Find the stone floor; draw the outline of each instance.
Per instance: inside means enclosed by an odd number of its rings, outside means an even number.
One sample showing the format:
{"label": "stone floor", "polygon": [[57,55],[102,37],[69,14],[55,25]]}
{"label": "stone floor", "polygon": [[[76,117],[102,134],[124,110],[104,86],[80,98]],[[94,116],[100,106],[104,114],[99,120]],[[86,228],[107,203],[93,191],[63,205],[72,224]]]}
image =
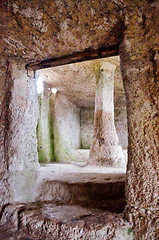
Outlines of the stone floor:
{"label": "stone floor", "polygon": [[38,182],[39,187],[38,189],[39,193],[37,199],[39,201],[51,201],[55,203],[62,204],[69,204],[69,203],[83,206],[87,206],[95,207],[101,209],[105,209],[113,211],[122,212],[124,208],[125,204],[125,169],[121,168],[112,168],[97,166],[87,165],[86,163],[77,162],[70,164],[47,164],[41,166],[40,171]]}
{"label": "stone floor", "polygon": [[96,182],[106,182],[109,180],[113,181],[119,177],[125,177],[126,169],[126,167],[120,168],[107,167],[103,166],[93,165],[89,165],[88,166],[86,162],[74,162],[70,163],[67,163],[69,164],[63,163],[41,164],[40,171],[39,180],[42,179],[48,179],[64,181],[75,182],[89,182],[87,181]]}

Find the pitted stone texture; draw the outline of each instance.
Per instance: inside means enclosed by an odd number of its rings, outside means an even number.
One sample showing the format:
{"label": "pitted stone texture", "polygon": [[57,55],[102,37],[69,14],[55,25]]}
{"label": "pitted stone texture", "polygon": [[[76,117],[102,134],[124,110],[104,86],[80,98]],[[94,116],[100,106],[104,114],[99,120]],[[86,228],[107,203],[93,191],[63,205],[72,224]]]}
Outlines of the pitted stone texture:
{"label": "pitted stone texture", "polygon": [[73,153],[70,149],[76,149],[80,148],[80,113],[79,108],[78,108],[63,95],[59,92],[57,92],[55,99],[55,105],[53,111],[53,120],[54,140],[54,145],[55,155],[56,161],[65,162],[76,160],[76,155],[73,155]]}
{"label": "pitted stone texture", "polygon": [[40,76],[43,80],[45,82],[51,87],[55,88],[62,94],[66,97],[74,104],[78,107],[81,108],[90,108],[94,109],[95,93],[95,85],[96,80],[95,79],[95,75],[93,67],[96,62],[97,61],[87,61],[85,62],[75,63],[62,66],[55,67],[47,69],[41,69],[39,72]]}
{"label": "pitted stone texture", "polygon": [[94,127],[94,137],[97,139],[94,139],[98,142],[99,146],[103,144],[103,145],[108,146],[117,146],[119,142],[117,134],[115,127],[113,113],[109,113],[105,112],[102,110],[98,110],[95,112]]}
{"label": "pitted stone texture", "polygon": [[127,220],[133,225],[133,229],[135,230],[135,236],[137,231],[138,237],[138,239],[152,239],[156,240],[159,239],[159,208],[151,208],[153,207],[147,208],[143,208],[131,207],[131,205],[127,205],[125,211],[127,216]]}
{"label": "pitted stone texture", "polygon": [[80,162],[81,163],[69,164],[46,164],[45,166],[41,166],[38,181],[38,194],[37,201],[50,201],[57,204],[74,204],[82,206],[93,207],[100,209],[107,209],[108,211],[123,212],[125,205],[125,169],[115,168],[103,168],[102,166],[84,165]]}
{"label": "pitted stone texture", "polygon": [[33,191],[34,186],[37,175],[38,164],[37,153],[36,130],[38,110],[38,106],[34,80],[28,78],[26,72],[25,68],[25,64],[20,64],[8,63],[7,67],[6,72],[5,78],[1,78],[1,80],[4,80],[5,85],[2,84],[1,119],[1,152],[2,156],[1,161],[1,166],[4,167],[1,184],[1,204],[4,205],[10,202],[20,200],[26,200],[33,199],[34,195],[32,191]]}
{"label": "pitted stone texture", "polygon": [[96,93],[95,102],[94,125],[94,131],[93,142],[90,151],[89,164],[99,164],[109,166],[124,167],[125,162],[123,157],[122,148],[118,145],[119,141],[115,127],[114,120],[114,73],[116,66],[108,62],[103,61],[99,62],[98,75],[96,73]]}
{"label": "pitted stone texture", "polygon": [[34,188],[38,172],[39,165],[38,160],[37,145],[36,132],[38,113],[38,108],[37,93],[36,89],[35,80],[28,77],[25,68],[25,64],[21,64],[11,63],[11,72],[13,84],[11,91],[11,102],[9,106],[11,113],[9,133],[8,142],[8,152],[7,152],[9,160],[9,170],[12,183],[11,186],[13,192],[13,196],[14,200],[19,201],[26,201],[34,199]]}
{"label": "pitted stone texture", "polygon": [[[137,201],[138,207],[150,205],[156,208],[157,204],[157,183],[158,155],[157,151],[158,141],[158,134],[156,129],[158,125],[157,106],[157,76],[156,72],[158,64],[157,62],[158,32],[157,33],[159,19],[158,8],[158,0],[148,1],[129,0],[121,1],[101,1],[94,1],[92,8],[85,6],[82,1],[78,6],[75,16],[73,18],[73,10],[70,15],[70,9],[65,7],[65,1],[61,1],[53,2],[50,9],[49,1],[42,1],[37,10],[37,1],[28,2],[20,0],[16,2],[12,0],[8,1],[3,0],[0,4],[1,10],[0,18],[1,26],[0,51],[3,58],[5,50],[8,57],[14,56],[15,57],[28,59],[28,61],[37,60],[57,56],[66,55],[76,51],[84,50],[89,47],[95,49],[105,46],[105,43],[112,45],[120,42],[119,39],[121,34],[125,43],[125,49],[122,56],[123,71],[123,75],[127,97],[127,104],[129,131],[129,152],[128,175],[128,180],[126,196],[134,209],[133,203]],[[136,213],[134,218],[133,223],[138,223],[135,226],[135,238],[144,239],[150,239],[154,238],[152,231],[156,234],[156,230],[152,219],[146,214],[145,221],[152,223],[152,228],[144,228],[144,224],[139,219]],[[60,43],[57,37],[59,26],[58,19],[65,21],[66,15],[71,24],[71,30],[62,41],[65,30],[59,35]],[[4,136],[7,136],[8,127],[4,123],[4,116],[8,116],[8,100],[7,104],[3,105],[2,132],[2,143],[5,143]],[[46,17],[50,24],[51,31],[45,33],[46,29],[45,24],[38,22],[42,15],[43,9],[49,16],[43,15],[44,21]],[[6,171],[6,165],[9,163],[7,158],[4,158],[4,145],[2,145],[2,169]],[[10,89],[10,84],[3,75],[0,79],[3,87],[5,85],[3,79],[7,85],[7,89]],[[2,99],[10,99],[10,90],[4,93],[3,88]],[[88,12],[91,17],[89,24],[85,24],[86,16]],[[79,27],[74,23],[80,11]],[[71,38],[72,42],[68,40],[74,29],[76,38]],[[134,68],[136,73],[126,70],[126,68]],[[105,22],[102,29],[101,21]],[[35,16],[34,20],[29,16]],[[65,23],[63,26],[70,26]],[[94,25],[90,29],[90,24]],[[121,54],[123,47],[121,45]],[[2,173],[2,179],[5,174]],[[123,25],[123,21],[125,17],[125,21]],[[6,190],[5,194],[9,194]],[[68,7],[71,7],[71,2]],[[123,14],[122,19],[120,14]],[[88,38],[89,34],[92,37]],[[78,38],[79,33],[79,42]]]}
{"label": "pitted stone texture", "polygon": [[0,6],[1,10],[0,23],[1,21],[1,40],[0,49],[1,53],[5,51],[10,56],[14,56],[29,60],[37,61],[59,56],[70,55],[71,53],[83,51],[87,49],[93,49],[95,50],[104,46],[118,45],[120,41],[122,32],[120,30],[122,25],[121,6],[121,2],[97,0],[93,1],[85,0],[74,2],[76,1],[69,1],[65,0],[59,1],[46,0],[39,3],[35,0],[28,2],[20,0],[16,1],[12,0],[8,1],[2,1]]}
{"label": "pitted stone texture", "polygon": [[118,138],[114,123],[114,118],[112,113],[105,113],[102,111],[96,111],[95,113],[94,128],[94,136],[92,146],[90,152],[90,158],[89,163],[92,164],[96,164],[108,166],[124,167],[125,166],[125,162],[123,159],[122,147],[118,145]]}
{"label": "pitted stone texture", "polygon": [[[38,204],[31,204],[18,206],[14,206],[10,207],[11,214],[9,219],[10,223],[14,220],[17,219],[18,224],[16,229],[7,232],[10,232],[10,236],[5,238],[6,240],[12,238],[13,240],[18,239],[23,239],[22,237],[29,239],[34,239],[38,240],[42,239],[55,240],[59,239],[63,240],[66,239],[70,240],[74,239],[91,240],[97,239],[98,240],[110,240],[116,236],[116,231],[118,232],[124,228],[127,228],[127,240],[129,237],[128,230],[130,226],[123,218],[122,214],[111,213],[109,212],[100,211],[96,209],[80,207],[75,205],[70,206],[62,205],[57,205],[46,203],[40,203]],[[13,219],[13,216],[16,211],[16,215]],[[2,232],[4,238],[5,236],[4,232]],[[5,230],[5,224],[3,227]]]}
{"label": "pitted stone texture", "polygon": [[126,189],[127,209],[127,215],[130,221],[134,226],[135,238],[141,240],[158,239],[157,233],[158,233],[157,224],[158,218],[157,213],[158,209],[158,181],[159,157],[158,152],[159,140],[158,135],[159,131],[158,102],[159,97],[158,92],[158,77],[157,73],[158,59],[158,54],[157,50],[158,44],[158,31],[156,31],[158,24],[159,17],[158,12],[158,5],[157,1],[149,2],[151,1],[144,1],[144,4],[139,1],[135,1],[132,5],[125,3],[127,10],[125,17],[125,23],[126,27],[124,40],[120,47],[121,63],[121,67],[125,90],[126,94],[129,135],[128,165]]}
{"label": "pitted stone texture", "polygon": [[9,109],[9,105],[11,101],[11,89],[13,84],[11,76],[11,72],[9,68],[9,62],[5,59],[0,58],[0,63],[0,212],[3,211],[3,205],[4,205],[8,202],[10,198],[11,192],[9,188],[10,187],[9,174],[8,176],[9,161],[7,153],[8,149],[7,141],[9,132],[8,132],[10,124],[10,115],[11,113]]}
{"label": "pitted stone texture", "polygon": [[91,152],[89,162],[91,164],[101,165],[109,167],[125,167],[125,161],[123,161],[123,156],[122,147],[120,146],[106,146],[102,145],[100,146],[96,144],[93,144],[94,148]]}

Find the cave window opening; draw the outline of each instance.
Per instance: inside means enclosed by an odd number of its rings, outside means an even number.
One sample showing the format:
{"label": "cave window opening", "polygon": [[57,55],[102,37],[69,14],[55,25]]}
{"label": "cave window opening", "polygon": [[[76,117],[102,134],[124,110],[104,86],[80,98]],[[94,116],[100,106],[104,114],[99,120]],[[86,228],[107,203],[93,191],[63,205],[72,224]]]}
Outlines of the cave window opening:
{"label": "cave window opening", "polygon": [[[40,163],[51,163],[66,162],[64,163],[83,161],[88,162],[90,150],[92,144],[94,131],[94,121],[95,97],[96,79],[99,73],[98,64],[98,60],[93,60],[88,62],[78,63],[38,70],[37,87],[39,103],[39,118],[37,128],[38,152]],[[126,111],[125,96],[121,78],[119,57],[114,57],[114,61],[112,57],[107,60],[111,62],[115,61],[116,67],[115,73],[114,94],[114,106],[115,124],[117,132],[119,138],[119,142],[123,149],[123,153],[126,160],[127,160],[127,132]]]}

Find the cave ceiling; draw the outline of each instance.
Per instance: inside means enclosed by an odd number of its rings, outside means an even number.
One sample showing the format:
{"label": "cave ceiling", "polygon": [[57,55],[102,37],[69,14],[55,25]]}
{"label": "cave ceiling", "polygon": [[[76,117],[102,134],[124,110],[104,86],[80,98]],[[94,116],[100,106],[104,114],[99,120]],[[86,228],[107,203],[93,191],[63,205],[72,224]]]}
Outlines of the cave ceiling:
{"label": "cave ceiling", "polygon": [[40,78],[42,78],[44,83],[50,88],[56,88],[60,93],[64,95],[72,102],[77,106],[81,108],[94,108],[95,98],[96,76],[95,72],[97,69],[99,61],[106,61],[111,63],[116,66],[114,77],[114,86],[115,98],[115,102],[121,101],[123,98],[123,88],[120,70],[120,63],[119,56],[115,57],[110,57],[105,59],[99,60],[87,61],[85,62],[72,64],[56,67],[44,69],[37,71]]}
{"label": "cave ceiling", "polygon": [[1,26],[0,33],[0,51],[1,55],[9,57],[23,60],[27,63],[35,61],[39,61],[56,57],[64,56],[87,50],[95,50],[108,47],[115,45],[119,45],[122,33],[121,31],[122,27],[122,6],[121,8],[122,1],[107,0],[79,0],[75,1],[71,0],[34,0],[30,1],[16,0],[5,0],[0,2],[0,22]]}
{"label": "cave ceiling", "polygon": [[[113,46],[119,46],[122,37],[123,21],[123,1],[117,0],[79,0],[75,1],[71,0],[34,0],[30,1],[16,0],[5,0],[0,2],[0,52],[3,59],[22,61],[27,64],[28,63],[66,56],[76,53],[86,51],[94,51],[100,49],[106,49]],[[46,82],[55,87],[79,107],[87,107],[91,108],[94,106],[95,90],[95,75],[92,67],[92,63],[88,61],[80,63],[72,64],[60,67],[56,67],[48,70],[44,77]],[[114,74],[117,75],[115,82],[121,82],[119,71]],[[117,84],[117,89],[121,88],[121,84]]]}

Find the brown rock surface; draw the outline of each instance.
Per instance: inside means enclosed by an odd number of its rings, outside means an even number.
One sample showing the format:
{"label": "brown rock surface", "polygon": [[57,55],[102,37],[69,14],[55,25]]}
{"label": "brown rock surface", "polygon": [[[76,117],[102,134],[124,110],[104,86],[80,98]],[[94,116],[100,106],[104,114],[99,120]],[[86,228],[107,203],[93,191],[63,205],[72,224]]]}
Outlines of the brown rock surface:
{"label": "brown rock surface", "polygon": [[89,108],[94,109],[95,103],[96,76],[96,75],[99,70],[99,64],[106,62],[111,63],[117,67],[114,73],[114,83],[115,105],[120,107],[121,105],[125,106],[125,102],[121,75],[120,68],[120,61],[119,56],[115,57],[111,57],[100,60],[95,60],[72,64],[46,69],[43,69],[38,71],[40,78],[42,78],[44,82],[48,84],[48,86],[56,88],[60,93],[64,95],[79,108]]}
{"label": "brown rock surface", "polygon": [[12,0],[9,1],[5,0],[0,2],[1,14],[0,18],[1,26],[1,40],[0,49],[1,53],[4,53],[11,57],[16,57],[25,59],[30,62],[31,61],[42,60],[54,57],[68,55],[74,52],[79,52],[88,49],[96,49],[106,47],[104,46],[118,45],[121,38],[122,19],[121,14],[121,2],[107,1],[97,0],[92,2],[88,0],[76,1],[65,1],[67,0],[58,1],[42,0],[40,3],[36,0],[28,2],[20,0],[16,1]]}
{"label": "brown rock surface", "polygon": [[158,32],[156,31],[159,19],[157,13],[158,5],[155,1],[151,4],[144,0],[144,4],[139,1],[134,1],[137,3],[130,5],[125,5],[127,9],[125,20],[126,27],[124,40],[120,47],[121,64],[122,74],[125,90],[127,103],[128,125],[128,139],[129,143],[128,158],[126,193],[127,205],[127,214],[129,221],[133,223],[135,228],[135,237],[138,239],[158,239],[158,213],[159,209],[158,200],[158,182],[159,156],[158,152],[159,140],[158,108],[159,104],[157,67],[158,63],[157,42]]}
{"label": "brown rock surface", "polygon": [[[120,50],[122,73],[125,88],[126,96],[128,118],[129,140],[129,155],[127,179],[126,194],[127,205],[126,212],[129,220],[134,226],[135,239],[144,240],[157,239],[158,225],[157,226],[158,217],[157,213],[158,207],[158,190],[157,186],[158,176],[158,140],[158,77],[157,73],[158,61],[158,24],[159,20],[158,9],[158,1],[154,0],[132,1],[128,0],[120,1],[97,1],[57,1],[42,0],[39,4],[39,1],[4,0],[0,2],[0,21],[1,25],[0,34],[0,51],[1,55],[0,66],[0,82],[1,86],[0,103],[0,139],[1,143],[0,150],[1,157],[0,162],[1,176],[1,205],[2,209],[1,216],[6,208],[6,214],[9,219],[9,210],[7,210],[6,204],[13,200],[12,192],[10,188],[10,180],[8,176],[10,165],[12,161],[12,149],[8,149],[11,139],[14,147],[11,137],[16,134],[12,132],[15,122],[11,115],[16,119],[19,115],[22,126],[25,121],[25,115],[21,109],[21,103],[23,107],[31,104],[26,98],[21,101],[15,101],[18,105],[11,109],[12,95],[16,82],[11,76],[10,63],[13,59],[18,62],[24,60],[28,62],[47,59],[52,57],[68,55],[77,52],[90,49],[96,49],[120,44]],[[38,209],[31,211],[27,210],[25,214],[21,213],[21,227],[27,223],[31,232],[35,225],[41,228],[41,224],[44,226],[44,234],[47,233],[47,221],[43,224],[43,220],[41,220],[41,209],[38,205]],[[20,140],[18,146],[14,154],[20,161],[19,155]],[[63,226],[64,234],[70,233],[69,227]],[[53,225],[51,229],[58,228],[56,224],[49,223],[48,226]],[[114,231],[115,220],[109,225]],[[26,83],[24,85],[29,92],[30,85]],[[6,236],[2,233],[2,239]],[[73,227],[73,232],[77,231]],[[19,134],[20,128],[17,129]]]}
{"label": "brown rock surface", "polygon": [[110,240],[114,238],[118,229],[126,228],[127,232],[126,236],[130,239],[132,239],[132,236],[128,234],[129,224],[123,219],[123,215],[114,213],[100,211],[100,210],[90,208],[90,209],[73,205],[72,206],[64,205],[56,205],[48,203],[32,203],[25,205],[16,205],[11,207],[9,206],[7,210],[10,215],[8,218],[8,226],[12,219],[15,218],[14,226],[11,226],[11,230],[14,227],[14,232],[8,231],[5,230],[5,226],[1,228],[0,239],[7,239],[5,240],[14,239],[12,240],[19,239],[34,239],[38,240],[43,239],[50,239],[54,240],[61,239],[72,239],[95,240],[93,239],[106,240],[104,239]]}

